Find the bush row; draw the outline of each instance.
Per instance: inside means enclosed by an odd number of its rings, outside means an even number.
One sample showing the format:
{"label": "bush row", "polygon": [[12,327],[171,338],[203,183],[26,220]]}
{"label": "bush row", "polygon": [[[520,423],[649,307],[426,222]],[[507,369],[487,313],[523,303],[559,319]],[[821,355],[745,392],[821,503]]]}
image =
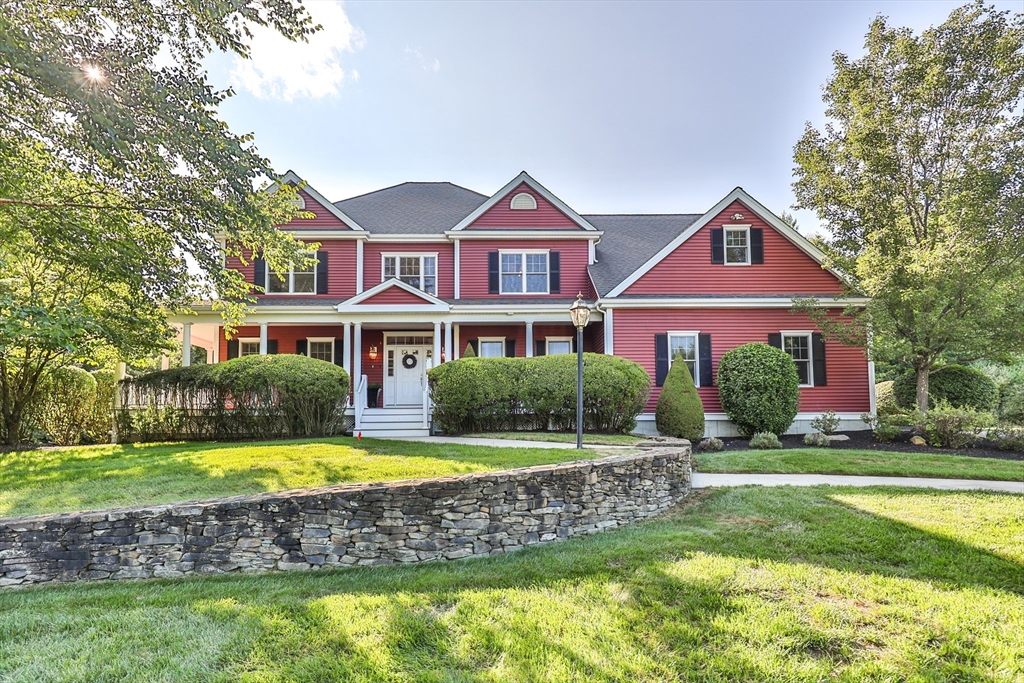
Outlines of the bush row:
{"label": "bush row", "polygon": [[[574,431],[576,426],[577,360],[575,354],[525,358],[464,358],[439,365],[428,372],[436,426],[448,433],[462,433],[476,431],[528,431],[535,430]],[[637,416],[642,410],[650,394],[651,379],[642,367],[631,361],[601,354],[584,353],[584,429],[589,432],[627,433],[635,429]]]}
{"label": "bush row", "polygon": [[120,439],[130,441],[147,441],[172,439],[213,440],[294,436],[320,436],[343,433],[346,428],[344,413],[350,386],[348,374],[339,366],[303,356],[285,355],[246,356],[214,365],[195,365],[150,373],[121,383],[122,407],[116,415]]}

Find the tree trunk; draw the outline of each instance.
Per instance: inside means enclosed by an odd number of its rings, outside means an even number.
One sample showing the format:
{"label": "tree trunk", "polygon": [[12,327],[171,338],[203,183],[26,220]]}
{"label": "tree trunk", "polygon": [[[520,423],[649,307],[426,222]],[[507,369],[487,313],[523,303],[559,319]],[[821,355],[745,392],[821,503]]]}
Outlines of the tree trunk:
{"label": "tree trunk", "polygon": [[6,437],[5,441],[7,446],[17,446],[19,442],[20,428],[20,416],[14,415],[4,415],[4,422],[6,433]]}
{"label": "tree trunk", "polygon": [[929,387],[930,371],[931,363],[916,367],[916,401],[919,412],[927,414],[928,410]]}

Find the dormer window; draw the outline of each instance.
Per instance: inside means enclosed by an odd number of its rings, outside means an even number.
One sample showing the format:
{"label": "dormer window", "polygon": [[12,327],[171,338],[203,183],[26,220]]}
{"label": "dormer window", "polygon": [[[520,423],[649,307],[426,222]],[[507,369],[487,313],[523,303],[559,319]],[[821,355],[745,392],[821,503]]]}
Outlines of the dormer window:
{"label": "dormer window", "polygon": [[512,198],[510,206],[511,210],[537,210],[537,203],[535,198],[530,193],[522,192],[517,194]]}

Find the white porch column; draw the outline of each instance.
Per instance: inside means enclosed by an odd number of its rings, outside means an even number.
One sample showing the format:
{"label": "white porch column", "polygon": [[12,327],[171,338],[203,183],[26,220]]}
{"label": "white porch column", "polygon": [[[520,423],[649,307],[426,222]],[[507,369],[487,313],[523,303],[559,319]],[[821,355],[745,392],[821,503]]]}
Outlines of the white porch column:
{"label": "white porch column", "polygon": [[526,357],[533,357],[534,353],[534,347],[533,322],[529,320],[526,324]]}
{"label": "white porch column", "polygon": [[604,327],[604,353],[607,355],[614,355],[614,338],[613,315],[613,309],[609,308],[604,311],[604,319],[603,323]]}
{"label": "white porch column", "polygon": [[268,351],[268,323],[260,323],[259,351],[260,355],[267,355]]}
{"label": "white porch column", "polygon": [[113,408],[114,414],[110,433],[111,437],[111,443],[116,444],[119,442],[117,427],[117,419],[116,415],[122,404],[121,397],[121,390],[118,384],[126,377],[126,363],[122,362],[117,362],[115,369],[115,388],[113,400]]}
{"label": "white porch column", "polygon": [[343,329],[343,368],[349,375],[352,381],[354,387],[355,379],[352,375],[352,365],[351,361],[352,355],[352,346],[351,323],[345,322]]}
{"label": "white porch column", "polygon": [[183,323],[182,356],[182,367],[189,367],[191,364],[191,336],[192,322]]}
{"label": "white porch column", "polygon": [[454,323],[453,328],[453,337],[454,335],[453,344],[453,348],[452,359],[455,360],[459,359],[461,350],[460,349],[460,342],[459,325]]}
{"label": "white porch column", "polygon": [[444,354],[446,360],[454,360],[452,342],[453,339],[452,334],[452,324],[449,322],[445,322],[444,333]]}
{"label": "white porch column", "polygon": [[357,386],[360,380],[362,373],[361,351],[362,347],[362,334],[361,323],[355,323],[354,328],[354,337],[352,351],[352,369],[353,387]]}
{"label": "white porch column", "polygon": [[441,346],[442,342],[441,337],[441,323],[435,321],[434,325],[433,340],[433,366],[440,364]]}

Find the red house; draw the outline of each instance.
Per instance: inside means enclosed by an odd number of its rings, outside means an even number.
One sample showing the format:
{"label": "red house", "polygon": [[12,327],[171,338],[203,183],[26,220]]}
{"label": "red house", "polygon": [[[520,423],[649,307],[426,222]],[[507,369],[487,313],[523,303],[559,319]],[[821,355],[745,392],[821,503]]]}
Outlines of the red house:
{"label": "red house", "polygon": [[[305,272],[274,273],[260,259],[231,264],[266,292],[237,336],[228,340],[209,306],[196,305],[193,316],[177,319],[191,343],[206,346],[214,362],[248,354],[301,353],[343,366],[353,375],[356,428],[365,435],[425,435],[429,417],[425,373],[434,364],[458,358],[469,345],[477,356],[527,356],[574,352],[575,334],[567,310],[580,291],[594,310],[584,336],[584,350],[627,357],[645,367],[656,384],[637,430],[654,434],[654,408],[671,360],[681,354],[692,372],[705,406],[709,436],[736,434],[719,403],[715,379],[718,360],[728,349],[752,341],[768,342],[791,352],[801,377],[801,411],[791,431],[808,432],[810,420],[824,410],[837,411],[847,429],[865,428],[859,414],[874,411],[873,368],[863,349],[826,341],[806,316],[790,312],[795,295],[812,295],[838,315],[848,301],[835,298],[843,291],[839,275],[822,267],[823,256],[811,243],[738,187],[703,214],[639,215],[580,215],[524,172],[489,197],[449,183],[407,183],[332,203],[290,171],[281,182],[297,184],[305,209],[316,216],[281,226],[306,241],[320,243],[317,266]],[[382,387],[380,407],[365,409],[365,395],[374,386]]]}

